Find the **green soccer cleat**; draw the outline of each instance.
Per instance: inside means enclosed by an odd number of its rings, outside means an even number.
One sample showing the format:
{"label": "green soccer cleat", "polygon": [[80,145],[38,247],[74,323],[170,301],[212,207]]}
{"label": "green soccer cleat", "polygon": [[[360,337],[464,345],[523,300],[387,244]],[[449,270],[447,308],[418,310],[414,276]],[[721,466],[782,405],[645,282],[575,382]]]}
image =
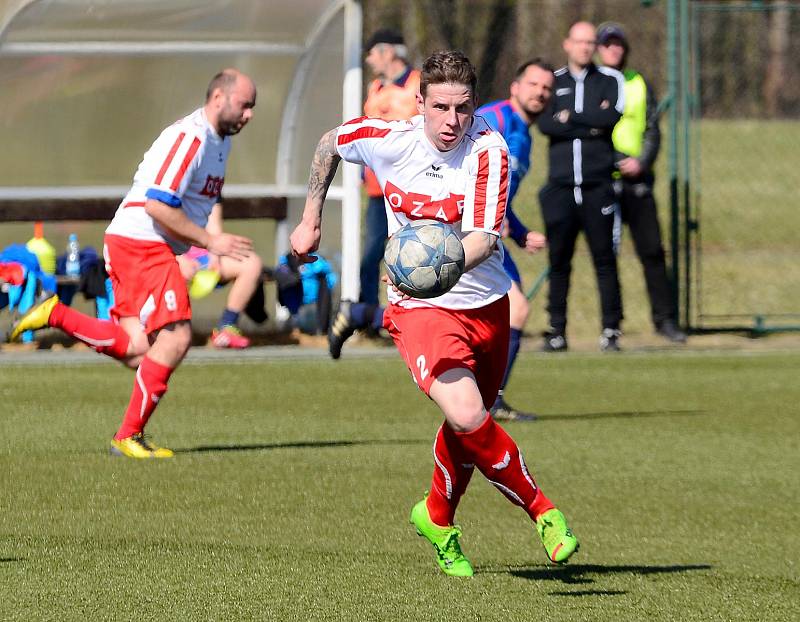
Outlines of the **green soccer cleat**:
{"label": "green soccer cleat", "polygon": [[564,564],[579,548],[579,543],[577,539],[572,533],[562,512],[554,508],[545,512],[536,519],[536,527],[547,555],[551,562],[558,564]]}
{"label": "green soccer cleat", "polygon": [[49,319],[54,308],[59,301],[58,295],[54,295],[28,310],[16,323],[8,338],[9,342],[16,340],[24,332],[30,330],[38,330],[49,326]]}
{"label": "green soccer cleat", "polygon": [[437,553],[439,566],[444,573],[451,576],[469,577],[475,574],[471,565],[460,549],[459,538],[462,534],[461,529],[457,526],[440,527],[431,521],[425,499],[423,499],[412,508],[409,522],[416,527],[417,534],[426,538],[433,546]]}

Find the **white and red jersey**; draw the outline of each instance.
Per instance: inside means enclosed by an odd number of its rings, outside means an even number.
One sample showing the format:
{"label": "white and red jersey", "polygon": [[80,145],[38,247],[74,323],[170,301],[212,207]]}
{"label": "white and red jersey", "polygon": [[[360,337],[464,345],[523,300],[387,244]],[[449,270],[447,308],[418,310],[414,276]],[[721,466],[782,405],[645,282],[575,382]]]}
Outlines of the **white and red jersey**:
{"label": "white and red jersey", "polygon": [[167,242],[178,255],[189,249],[189,245],[169,237],[144,210],[146,199],[154,199],[183,211],[190,220],[201,227],[205,227],[213,207],[218,201],[224,183],[225,169],[231,143],[229,137],[220,137],[209,123],[201,107],[164,130],[145,154],[135,174],[132,186],[120,205],[107,229],[107,233],[134,239]]}
{"label": "white and red jersey", "polygon": [[[342,159],[370,167],[375,173],[382,189],[387,213],[389,236],[411,221],[426,218],[451,224],[462,238],[472,231],[485,232],[499,237],[505,213],[509,182],[508,149],[502,135],[491,129],[481,117],[474,117],[472,125],[459,145],[450,151],[442,152],[434,147],[424,134],[424,116],[418,115],[407,121],[387,122],[370,118],[355,119],[340,126],[337,135],[337,150]],[[453,289],[441,296],[426,300],[414,299],[402,300],[389,287],[389,301],[407,308],[429,306],[457,309],[477,308],[490,304],[507,293],[512,284],[503,267],[502,247],[499,243],[490,257],[463,275]]]}

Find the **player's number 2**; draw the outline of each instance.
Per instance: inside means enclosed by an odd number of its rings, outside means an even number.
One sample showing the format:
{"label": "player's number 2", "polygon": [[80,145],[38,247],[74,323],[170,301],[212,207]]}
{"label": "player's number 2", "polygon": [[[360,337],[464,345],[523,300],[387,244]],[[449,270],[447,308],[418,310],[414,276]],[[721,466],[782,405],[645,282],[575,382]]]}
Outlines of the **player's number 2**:
{"label": "player's number 2", "polygon": [[420,355],[416,360],[416,363],[419,369],[420,375],[420,380],[424,381],[429,374],[429,370],[426,366],[426,360],[424,355]]}

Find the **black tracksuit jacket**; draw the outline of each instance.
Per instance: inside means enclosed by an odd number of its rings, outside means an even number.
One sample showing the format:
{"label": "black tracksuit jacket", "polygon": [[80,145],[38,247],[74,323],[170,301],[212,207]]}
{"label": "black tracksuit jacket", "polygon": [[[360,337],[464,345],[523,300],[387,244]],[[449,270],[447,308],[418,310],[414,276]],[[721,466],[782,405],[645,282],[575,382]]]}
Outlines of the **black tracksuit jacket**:
{"label": "black tracksuit jacket", "polygon": [[[615,70],[590,64],[576,79],[566,66],[556,71],[553,97],[549,105],[539,117],[538,126],[541,132],[549,137],[549,181],[554,184],[576,186],[606,182],[610,183],[615,166],[615,154],[611,138],[612,130],[621,117],[624,104],[624,78],[621,73]],[[568,119],[564,122],[559,120],[559,112],[569,110]]]}

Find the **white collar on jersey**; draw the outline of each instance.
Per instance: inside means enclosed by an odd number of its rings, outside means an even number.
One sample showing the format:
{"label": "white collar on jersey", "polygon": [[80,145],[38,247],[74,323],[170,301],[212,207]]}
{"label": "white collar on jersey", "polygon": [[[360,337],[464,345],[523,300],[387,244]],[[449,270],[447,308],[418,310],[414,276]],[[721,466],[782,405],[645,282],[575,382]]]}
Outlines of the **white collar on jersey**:
{"label": "white collar on jersey", "polygon": [[214,127],[209,123],[204,107],[199,108],[200,115],[206,128],[213,139],[220,142],[224,142],[224,138],[219,135]]}

